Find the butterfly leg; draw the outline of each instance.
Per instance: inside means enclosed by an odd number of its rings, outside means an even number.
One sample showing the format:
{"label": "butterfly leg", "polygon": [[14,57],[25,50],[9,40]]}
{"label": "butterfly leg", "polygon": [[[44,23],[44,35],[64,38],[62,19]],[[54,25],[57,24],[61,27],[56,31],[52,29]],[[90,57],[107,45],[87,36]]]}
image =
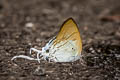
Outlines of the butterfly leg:
{"label": "butterfly leg", "polygon": [[13,60],[17,58],[22,58],[30,60],[38,60],[39,64],[40,62],[39,56],[42,51],[38,50],[34,48],[30,48],[30,55],[32,52],[32,50],[36,52],[37,52],[37,59],[27,56],[23,55],[14,56],[11,60]]}
{"label": "butterfly leg", "polygon": [[34,51],[38,53],[39,53],[43,52],[34,48],[30,48],[30,53],[31,55],[32,51]]}
{"label": "butterfly leg", "polygon": [[42,56],[41,53],[43,52],[34,48],[30,48],[30,55],[32,52],[33,51],[37,52],[37,59],[40,64],[40,60],[42,60],[38,57]]}
{"label": "butterfly leg", "polygon": [[21,55],[17,55],[19,56],[15,56],[11,59],[12,61],[17,58],[22,58],[30,60],[37,60],[37,59],[29,57],[30,56]]}

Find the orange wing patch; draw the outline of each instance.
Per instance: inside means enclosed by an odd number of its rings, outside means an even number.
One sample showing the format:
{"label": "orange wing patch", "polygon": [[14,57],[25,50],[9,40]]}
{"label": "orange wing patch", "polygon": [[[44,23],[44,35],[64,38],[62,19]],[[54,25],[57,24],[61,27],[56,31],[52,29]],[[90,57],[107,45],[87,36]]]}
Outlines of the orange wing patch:
{"label": "orange wing patch", "polygon": [[72,41],[76,40],[76,43],[77,49],[79,52],[79,54],[82,50],[82,42],[80,37],[80,33],[78,29],[77,25],[73,19],[71,18],[69,18],[69,19],[65,21],[60,30],[57,36],[56,37],[54,44],[55,45],[60,42],[63,41],[68,40],[72,40]]}

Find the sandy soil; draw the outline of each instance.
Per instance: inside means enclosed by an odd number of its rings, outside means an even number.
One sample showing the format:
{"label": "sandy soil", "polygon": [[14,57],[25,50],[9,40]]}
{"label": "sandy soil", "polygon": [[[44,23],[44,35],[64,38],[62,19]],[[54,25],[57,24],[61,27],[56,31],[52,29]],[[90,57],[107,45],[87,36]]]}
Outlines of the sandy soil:
{"label": "sandy soil", "polygon": [[[120,0],[65,0],[10,0],[0,0],[0,80],[120,80],[120,19],[115,20],[111,21],[107,20],[102,20],[101,18],[105,16],[120,15]],[[65,20],[70,17],[74,18],[79,27],[83,43],[83,50],[82,54],[84,55],[83,61],[87,64],[83,65],[82,65],[80,60],[74,62],[68,63],[47,63],[49,62],[42,60],[40,64],[36,61],[31,61],[23,59],[17,59],[13,62],[12,63],[11,59],[13,56],[22,54],[30,56],[29,55],[29,49],[32,47],[39,49],[41,49],[52,37],[56,35],[60,28],[60,27]],[[30,25],[28,24],[32,24],[32,26]]]}

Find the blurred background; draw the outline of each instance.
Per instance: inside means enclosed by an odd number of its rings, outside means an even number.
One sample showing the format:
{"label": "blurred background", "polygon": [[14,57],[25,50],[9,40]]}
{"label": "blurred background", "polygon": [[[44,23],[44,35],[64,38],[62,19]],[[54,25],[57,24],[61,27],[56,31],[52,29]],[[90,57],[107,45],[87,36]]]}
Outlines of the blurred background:
{"label": "blurred background", "polygon": [[[0,79],[3,80],[17,80],[15,79],[22,80],[36,80],[40,79],[49,80],[68,80],[66,79],[73,80],[119,80],[120,78],[120,22],[120,1],[118,0],[0,0]],[[81,65],[81,61],[80,60],[76,62],[70,63],[49,63],[43,60],[40,64],[34,61],[30,61],[22,59],[18,59],[16,60],[16,64],[12,62],[11,63],[11,58],[16,55],[24,54],[25,55],[29,55],[29,49],[32,47],[39,49],[41,49],[53,36],[57,35],[58,32],[60,28],[64,21],[68,19],[68,18],[72,17],[76,22],[78,26],[80,31],[83,44],[83,54],[86,54],[85,58],[86,66]]]}

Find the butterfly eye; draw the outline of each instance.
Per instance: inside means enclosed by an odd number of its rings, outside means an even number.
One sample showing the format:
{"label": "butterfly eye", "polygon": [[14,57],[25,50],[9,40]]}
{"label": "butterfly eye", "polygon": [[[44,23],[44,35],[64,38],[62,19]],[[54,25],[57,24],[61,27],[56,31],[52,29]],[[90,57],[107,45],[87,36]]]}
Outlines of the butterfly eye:
{"label": "butterfly eye", "polygon": [[48,50],[47,48],[46,53],[49,53],[49,49]]}

